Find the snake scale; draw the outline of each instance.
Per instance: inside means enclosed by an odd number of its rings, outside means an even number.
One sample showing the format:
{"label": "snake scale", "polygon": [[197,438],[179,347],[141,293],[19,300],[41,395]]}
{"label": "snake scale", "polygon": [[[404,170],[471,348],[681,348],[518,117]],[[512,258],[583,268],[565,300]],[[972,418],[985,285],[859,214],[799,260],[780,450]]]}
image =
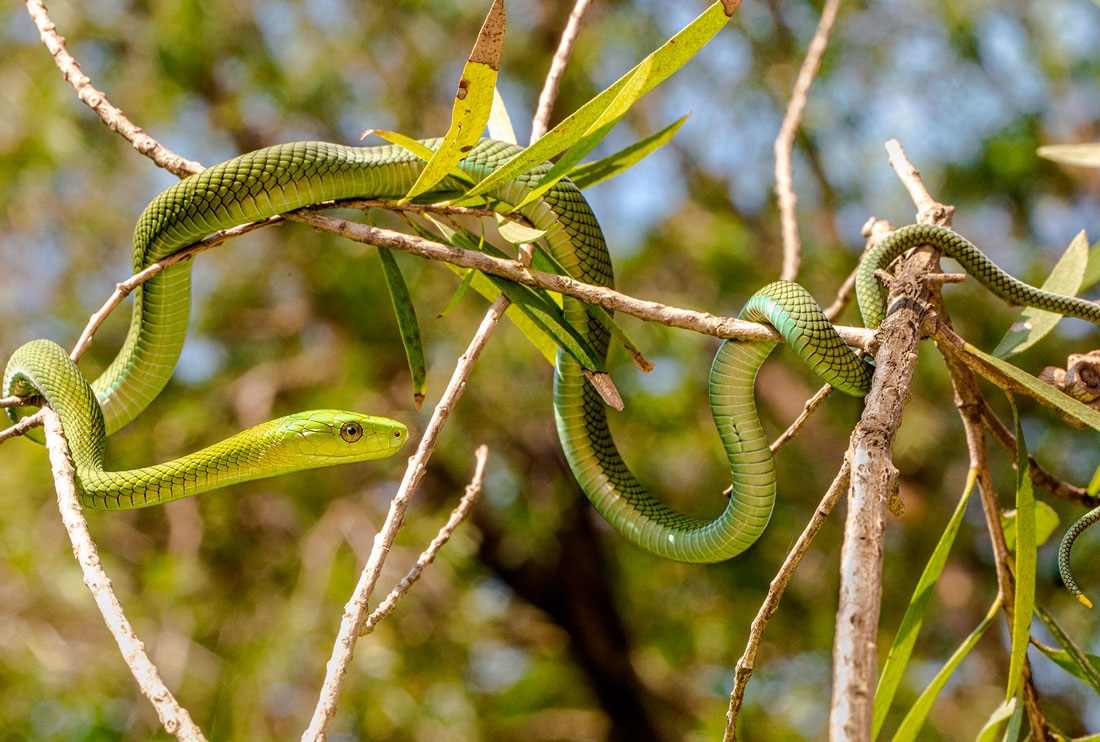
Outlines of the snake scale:
{"label": "snake scale", "polygon": [[[559,350],[554,381],[554,409],[559,438],[573,474],[597,510],[625,538],[656,555],[687,562],[717,562],[741,553],[759,537],[769,520],[775,497],[775,474],[771,451],[756,413],[753,390],[756,373],[776,343],[727,340],[718,350],[710,372],[710,407],[729,462],[734,488],[724,513],[711,520],[691,518],[668,507],[650,493],[630,472],[611,437],[604,403],[573,356]],[[119,356],[89,387],[61,350],[44,340],[17,350],[5,372],[4,393],[41,394],[60,412],[76,458],[84,461],[86,505],[132,507],[184,496],[235,481],[236,474],[201,479],[192,471],[174,475],[175,464],[130,471],[125,485],[100,470],[103,439],[132,420],[157,396],[171,375],[187,332],[190,289],[190,262],[180,262],[136,289],[130,329]],[[297,142],[257,150],[207,169],[167,189],[148,205],[135,228],[132,265],[135,272],[214,232],[317,203],[348,198],[395,199],[405,195],[424,165],[418,158],[397,146],[353,147],[321,142]],[[1043,292],[1008,275],[962,237],[943,227],[912,225],[889,234],[860,262],[856,293],[866,327],[876,328],[886,314],[884,293],[873,274],[910,248],[929,244],[955,260],[992,292],[1009,301],[1100,323],[1100,307],[1088,301]],[[868,391],[874,366],[847,347],[805,288],[779,280],[753,295],[740,314],[743,319],[771,324],[816,374],[844,392],[861,397]],[[564,179],[518,212],[544,233],[545,248],[575,279],[602,286],[615,285],[610,256],[597,220],[576,186]],[[404,439],[404,426],[376,417],[337,418],[325,422],[333,439],[350,424],[365,439],[380,438],[362,459],[390,455]],[[520,149],[516,146],[485,139],[470,151],[459,168],[477,182]],[[565,317],[603,358],[609,347],[609,334],[579,300],[563,296]],[[181,461],[205,457],[198,470],[227,466],[226,452],[253,443],[262,433],[253,428]],[[549,166],[544,164],[487,195],[498,205],[520,204]],[[459,195],[465,186],[448,177],[422,197],[433,202]],[[1089,523],[1068,533],[1063,548],[1063,576],[1071,592],[1081,595],[1068,570],[1068,547]],[[440,140],[425,140],[430,149]]]}

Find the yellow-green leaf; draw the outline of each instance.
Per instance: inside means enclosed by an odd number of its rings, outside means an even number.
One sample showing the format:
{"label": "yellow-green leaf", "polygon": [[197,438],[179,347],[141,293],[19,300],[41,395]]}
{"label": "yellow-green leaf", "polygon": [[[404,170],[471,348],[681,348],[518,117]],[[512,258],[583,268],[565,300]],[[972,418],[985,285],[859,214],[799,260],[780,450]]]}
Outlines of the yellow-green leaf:
{"label": "yellow-green leaf", "polygon": [[1016,499],[1016,544],[1014,605],[1009,676],[1005,698],[1010,699],[1015,695],[1022,677],[1023,666],[1030,639],[1030,629],[1034,608],[1037,553],[1034,493],[1024,435],[1014,398],[1009,394],[1009,399],[1013,412],[1017,444],[1016,471],[1017,476]]}
{"label": "yellow-green leaf", "polygon": [[[1052,330],[1063,316],[1031,307],[1026,307],[993,351],[993,355],[1002,358],[1007,358],[1032,346]],[[1053,269],[1041,288],[1052,293],[1075,297],[1081,287],[1082,281],[1089,258],[1089,245],[1084,231],[1081,231],[1071,242],[1067,249]]]}
{"label": "yellow-green leaf", "polygon": [[[468,195],[482,195],[500,187],[536,166],[554,157],[569,148],[592,130],[593,125],[614,104],[620,107],[627,101],[617,98],[628,83],[634,85],[637,99],[660,83],[685,64],[727,23],[739,4],[736,0],[721,0],[712,5],[691,23],[625,75],[561,122],[531,146],[509,160],[471,190]],[[645,70],[642,78],[634,78],[639,70]]]}
{"label": "yellow-green leaf", "polygon": [[582,190],[614,177],[633,166],[672,139],[686,120],[689,114],[686,115],[657,132],[605,158],[578,166],[569,171],[568,177],[578,188]]}
{"label": "yellow-green leaf", "polygon": [[488,126],[490,137],[496,140],[513,144],[518,143],[510,118],[498,88],[495,87]]}
{"label": "yellow-green leaf", "polygon": [[494,0],[461,76],[452,110],[451,126],[436,151],[403,200],[409,201],[428,191],[445,178],[479,141],[489,121],[499,67],[506,23],[503,0]]}
{"label": "yellow-green leaf", "polygon": [[[1036,543],[1040,545],[1046,542],[1053,535],[1059,524],[1060,520],[1055,510],[1049,505],[1042,501],[1035,501],[1035,513]],[[1010,550],[1015,550],[1016,538],[1016,510],[1012,509],[1002,514],[1001,521],[1007,545]]]}
{"label": "yellow-green leaf", "polygon": [[914,742],[918,735],[937,696],[953,673],[984,634],[999,611],[1001,606],[1000,600],[996,600],[980,623],[956,650],[910,708],[893,738],[894,742]]}
{"label": "yellow-green leaf", "polygon": [[1100,167],[1100,143],[1089,143],[1085,144],[1057,145],[1050,145],[1039,147],[1037,153],[1042,157],[1066,164],[1088,167]]}
{"label": "yellow-green leaf", "polygon": [[968,500],[976,481],[977,470],[970,469],[963,492],[952,516],[946,526],[919,579],[897,632],[882,670],[874,698],[873,729],[873,740],[877,738],[891,706],[893,699],[910,657],[935,586],[941,574],[963,518]]}
{"label": "yellow-green leaf", "polygon": [[1040,649],[1051,658],[1091,687],[1094,693],[1100,696],[1100,673],[1097,669],[1100,665],[1094,656],[1085,654],[1045,609],[1041,606],[1036,606],[1036,614],[1062,647],[1069,662],[1068,666],[1055,657],[1044,647],[1040,645]]}
{"label": "yellow-green leaf", "polygon": [[961,349],[968,365],[980,374],[998,382],[997,373],[1001,374],[1023,387],[1028,395],[1043,403],[1060,411],[1082,423],[1100,431],[1100,413],[1034,377],[1008,362],[986,353],[967,343],[963,343]]}

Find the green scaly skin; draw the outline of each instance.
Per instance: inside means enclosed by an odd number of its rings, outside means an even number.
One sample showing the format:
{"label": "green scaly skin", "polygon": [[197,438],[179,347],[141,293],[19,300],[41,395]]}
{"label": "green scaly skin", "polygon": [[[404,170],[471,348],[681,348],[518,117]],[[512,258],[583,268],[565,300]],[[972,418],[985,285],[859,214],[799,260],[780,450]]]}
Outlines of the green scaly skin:
{"label": "green scaly skin", "polygon": [[[866,327],[877,328],[886,314],[885,293],[873,275],[876,270],[884,268],[896,258],[911,248],[928,245],[959,263],[966,271],[992,292],[1007,301],[1081,319],[1100,325],[1100,305],[1084,299],[1047,292],[1020,281],[997,266],[968,240],[946,228],[932,225],[912,225],[896,230],[874,246],[863,259],[857,272],[856,291],[858,302]],[[1058,563],[1061,576],[1066,587],[1082,604],[1092,607],[1070,573],[1070,553],[1074,542],[1085,530],[1100,520],[1100,507],[1079,519],[1064,536],[1059,548]]]}
{"label": "green scaly skin", "polygon": [[[767,525],[775,495],[775,478],[770,451],[755,412],[752,381],[774,344],[727,341],[716,356],[711,374],[711,408],[730,462],[734,490],[724,514],[711,521],[690,518],[667,507],[650,494],[631,474],[610,436],[604,404],[572,357],[559,352],[555,378],[554,404],[559,435],[572,471],[599,512],[630,541],[658,555],[683,561],[714,562],[734,556],[750,546]],[[397,198],[405,194],[423,167],[417,158],[397,147],[356,148],[317,142],[304,142],[263,149],[231,160],[174,185],[151,203],[138,222],[134,243],[135,272],[215,231],[322,201],[345,198]],[[110,433],[128,423],[160,392],[175,366],[187,327],[190,267],[186,262],[160,274],[136,292],[133,322],[123,351],[94,385]],[[928,243],[956,259],[993,292],[1011,301],[1097,321],[1100,311],[1092,303],[1039,291],[1008,276],[960,236],[939,227],[915,226],[901,229],[882,241],[862,264],[856,289],[868,327],[877,327],[885,313],[883,294],[872,274],[909,248]],[[860,396],[868,390],[873,367],[853,354],[837,335],[812,298],[796,284],[776,282],[752,297],[741,316],[772,324],[815,371],[846,392]],[[572,276],[594,285],[614,286],[610,257],[597,221],[576,187],[564,180],[520,212],[546,233],[547,248]],[[460,167],[477,181],[519,150],[515,146],[485,140],[473,149]],[[609,335],[577,299],[563,298],[567,318],[602,356],[607,351]],[[517,179],[489,197],[506,204],[518,204],[546,169],[545,165]],[[438,201],[462,191],[460,184],[446,180],[423,198]]]}
{"label": "green scaly skin", "polygon": [[154,505],[238,483],[302,470],[387,457],[399,451],[408,437],[405,425],[389,419],[336,410],[317,410],[291,415],[258,425],[195,453],[165,463],[134,470],[112,472],[103,469],[106,436],[102,413],[91,386],[62,347],[48,340],[35,340],[21,347],[12,356],[4,373],[3,390],[4,395],[40,396],[58,413],[68,441],[81,500],[86,507],[106,510],[133,509]]}

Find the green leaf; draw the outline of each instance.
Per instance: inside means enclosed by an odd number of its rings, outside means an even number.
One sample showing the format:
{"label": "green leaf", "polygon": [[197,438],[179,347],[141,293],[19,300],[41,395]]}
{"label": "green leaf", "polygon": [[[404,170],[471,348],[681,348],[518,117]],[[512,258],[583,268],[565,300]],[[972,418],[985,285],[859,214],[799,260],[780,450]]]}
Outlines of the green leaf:
{"label": "green leaf", "polygon": [[497,219],[498,231],[503,238],[509,242],[516,245],[529,244],[543,238],[546,234],[546,230],[536,229],[498,214]]}
{"label": "green leaf", "polygon": [[882,670],[874,699],[873,740],[877,738],[888,713],[898,686],[908,663],[936,583],[943,569],[963,518],[968,500],[977,478],[977,469],[970,469],[963,492],[952,516],[948,522],[919,579],[902,620]]}
{"label": "green leaf", "polygon": [[375,135],[395,145],[399,146],[413,154],[425,162],[429,161],[434,156],[434,152],[422,142],[395,131],[374,129],[369,129],[364,131],[361,138],[365,138],[371,135]]}
{"label": "green leaf", "polygon": [[[1059,314],[1030,307],[1026,307],[1021,313],[993,351],[993,355],[1002,358],[1007,358],[1032,346],[1052,330],[1063,316]],[[1073,240],[1041,287],[1043,290],[1066,296],[1076,296],[1080,288],[1089,257],[1089,245],[1084,231],[1080,231]]]}
{"label": "green leaf", "polygon": [[392,252],[387,249],[379,249],[383,272],[390,294],[412,378],[414,402],[418,411],[421,407],[425,398],[426,386],[426,362],[422,340],[413,303],[403,276]]}
{"label": "green leaf", "polygon": [[[1068,673],[1088,684],[1092,685],[1092,679],[1096,678],[1098,674],[1097,668],[1100,664],[1100,656],[1092,654],[1083,654],[1089,666],[1087,670],[1082,668],[1067,651],[1055,649],[1041,644],[1034,644],[1038,649],[1048,658]],[[1100,689],[1094,688],[1094,692],[1100,695]]]}
{"label": "green leaf", "polygon": [[503,100],[498,90],[495,86],[488,124],[489,135],[492,139],[517,145],[517,139],[509,116]]}
{"label": "green leaf", "polygon": [[[642,371],[648,373],[654,369],[653,364],[647,360],[638,347],[627,334],[609,311],[597,305],[585,305],[589,315],[602,324],[611,334],[612,338],[620,342],[632,357],[634,364]],[[548,273],[569,276],[568,272],[548,251],[535,251],[533,258],[533,267]]]}
{"label": "green leaf", "polygon": [[1037,151],[1038,155],[1047,159],[1066,164],[1088,167],[1100,167],[1100,143],[1089,143],[1085,144],[1057,145],[1040,146]]}
{"label": "green leaf", "polygon": [[[992,713],[975,738],[975,742],[994,742],[1000,737],[999,730],[1009,718],[1017,715],[1019,711],[1016,698],[1014,697],[999,705]],[[1016,736],[1010,737],[1015,742]]]}
{"label": "green leaf", "polygon": [[[571,325],[567,322],[561,309],[545,291],[533,289],[495,276],[483,276],[484,280],[474,278],[470,284],[490,300],[494,300],[498,293],[502,293],[510,299],[519,312],[526,316],[530,323],[519,328],[525,332],[533,326],[541,336],[551,338],[555,344],[574,357],[583,368],[600,373],[606,371],[603,362],[597,355],[589,342]],[[447,227],[429,215],[425,215],[438,227],[452,245],[466,249],[479,251],[497,257],[508,257],[495,247],[464,229],[456,230]],[[546,355],[541,342],[535,342],[536,347]],[[495,291],[486,289],[488,285],[495,287]]]}
{"label": "green leaf", "polygon": [[[1096,694],[1100,697],[1100,673],[1097,669],[1097,664],[1080,649],[1042,606],[1036,606],[1036,613],[1051,633],[1062,647],[1069,659],[1072,668],[1059,664],[1091,687]],[[1040,649],[1047,655],[1047,652],[1041,645]]]}
{"label": "green leaf", "polygon": [[1100,241],[1091,247],[1087,263],[1082,280],[1081,291],[1085,291],[1100,282]]}
{"label": "green leaf", "polygon": [[568,172],[569,179],[581,190],[588,188],[618,175],[636,164],[672,139],[690,114],[686,115],[657,132],[609,156],[596,161],[577,166]]}
{"label": "green leaf", "polygon": [[1014,697],[1022,677],[1023,667],[1030,638],[1030,628],[1034,610],[1037,554],[1034,493],[1024,435],[1014,397],[1008,396],[1013,412],[1017,445],[1016,476],[1016,536],[1015,591],[1009,676],[1005,699],[1010,699]]}
{"label": "green leaf", "polygon": [[1097,467],[1086,489],[1088,495],[1095,497],[1100,491],[1100,466]]}
{"label": "green leaf", "polygon": [[[561,122],[535,143],[510,159],[472,189],[467,195],[472,196],[484,194],[500,187],[526,172],[560,154],[597,128],[607,123],[605,114],[614,105],[623,110],[647,92],[665,80],[694,56],[728,22],[738,3],[725,0],[714,3],[697,18],[620,79]],[[628,84],[632,85],[635,98],[631,100],[619,99],[619,95]]]}
{"label": "green leaf", "polygon": [[503,0],[494,0],[460,78],[453,107],[450,127],[433,156],[427,163],[403,201],[410,201],[430,190],[447,176],[480,140],[490,119],[506,24]]}
{"label": "green leaf", "polygon": [[[1045,502],[1036,500],[1035,505],[1035,513],[1036,543],[1040,545],[1048,541],[1058,527],[1060,520],[1055,510]],[[1014,551],[1016,542],[1016,511],[1013,509],[1002,513],[1001,520],[1006,542],[1009,549]]]}
{"label": "green leaf", "polygon": [[1000,609],[1001,603],[997,599],[990,608],[983,620],[956,650],[922,693],[906,715],[893,738],[894,742],[913,742],[917,737],[938,694],[969,652],[981,638]]}
{"label": "green leaf", "polygon": [[998,383],[1003,381],[996,376],[1000,374],[1023,387],[1028,395],[1043,403],[1062,412],[1087,426],[1100,430],[1100,413],[1034,377],[1008,362],[986,353],[967,343],[963,343],[961,348],[965,356],[969,356],[968,365],[980,374]]}

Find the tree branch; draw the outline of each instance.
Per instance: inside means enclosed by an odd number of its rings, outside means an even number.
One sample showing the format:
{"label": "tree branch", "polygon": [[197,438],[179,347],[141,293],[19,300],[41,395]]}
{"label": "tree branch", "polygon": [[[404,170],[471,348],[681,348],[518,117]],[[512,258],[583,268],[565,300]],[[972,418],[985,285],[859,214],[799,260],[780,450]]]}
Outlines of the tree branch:
{"label": "tree branch", "polygon": [[84,580],[141,691],[151,702],[165,730],[184,742],[201,742],[206,739],[186,710],[177,701],[164,683],[126,617],[100,561],[78,498],[73,468],[60,420],[52,409],[43,408],[47,450],[54,479],[61,518],[71,541],[74,555],[81,568]]}
{"label": "tree branch", "polygon": [[839,0],[826,0],[818,25],[796,80],[780,130],[774,143],[776,192],[781,218],[783,241],[783,261],[781,275],[782,280],[795,281],[800,267],[801,250],[796,211],[796,198],[792,181],[792,154],[794,142],[810,90],[820,66],[839,7]]}
{"label": "tree branch", "polygon": [[560,83],[580,30],[580,24],[591,0],[576,0],[574,7],[570,14],[541,91],[532,125],[530,142],[533,143],[547,133],[554,103],[558,95]]}
{"label": "tree branch", "polygon": [[[876,354],[877,368],[860,422],[853,433],[850,455],[852,478],[841,558],[839,602],[834,641],[834,667],[829,739],[861,741],[871,738],[874,690],[877,670],[876,638],[881,599],[881,577],[886,505],[896,491],[897,471],[891,460],[892,444],[901,423],[903,406],[910,396],[910,386],[924,323],[929,310],[930,288],[922,276],[936,269],[937,260],[932,250],[924,247],[902,263],[889,285],[889,305],[892,309],[879,330],[880,349]],[[895,141],[887,145],[891,163],[911,193],[924,190],[918,176]],[[931,207],[922,207],[922,214],[932,214]]]}

